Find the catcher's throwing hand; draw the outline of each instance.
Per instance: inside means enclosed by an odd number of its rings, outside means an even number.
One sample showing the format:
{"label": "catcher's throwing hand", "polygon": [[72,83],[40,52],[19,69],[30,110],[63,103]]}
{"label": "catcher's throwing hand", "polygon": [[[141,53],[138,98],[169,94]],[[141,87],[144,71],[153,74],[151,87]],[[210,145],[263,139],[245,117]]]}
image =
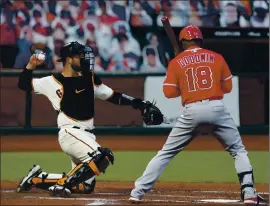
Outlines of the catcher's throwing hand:
{"label": "catcher's throwing hand", "polygon": [[134,102],[136,102],[136,105],[141,105],[133,108],[137,109],[137,108],[141,110],[141,114],[143,118],[144,123],[147,125],[159,125],[163,123],[164,121],[164,116],[160,110],[155,104],[154,102],[152,103],[148,101],[142,101],[138,99],[135,99]]}
{"label": "catcher's throwing hand", "polygon": [[[36,69],[35,68],[35,67],[43,64],[45,59],[40,59],[39,56],[41,54],[33,54],[30,58],[30,59],[26,68],[30,70]],[[44,55],[46,54],[44,53],[40,53]]]}

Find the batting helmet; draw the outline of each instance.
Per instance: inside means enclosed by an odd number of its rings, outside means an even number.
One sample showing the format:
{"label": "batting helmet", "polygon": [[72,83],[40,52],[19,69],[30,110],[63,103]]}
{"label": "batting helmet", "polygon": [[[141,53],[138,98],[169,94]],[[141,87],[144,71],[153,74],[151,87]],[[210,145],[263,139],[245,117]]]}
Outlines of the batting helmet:
{"label": "batting helmet", "polygon": [[203,38],[202,34],[200,30],[197,26],[193,25],[189,25],[185,27],[181,30],[181,31],[179,35],[179,39],[180,41],[183,40],[190,40],[199,39],[203,40]]}

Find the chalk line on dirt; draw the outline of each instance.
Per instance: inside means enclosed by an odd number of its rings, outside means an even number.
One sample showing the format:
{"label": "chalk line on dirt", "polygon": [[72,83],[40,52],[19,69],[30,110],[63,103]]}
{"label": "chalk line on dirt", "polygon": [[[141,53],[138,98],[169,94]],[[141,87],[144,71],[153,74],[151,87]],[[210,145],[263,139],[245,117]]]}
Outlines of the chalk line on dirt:
{"label": "chalk line on dirt", "polygon": [[[228,191],[212,190],[191,190],[188,192],[192,193],[196,192],[207,193],[215,193],[219,194],[226,193],[226,194],[231,193],[236,194],[240,194],[240,192],[232,191]],[[94,194],[101,195],[106,195],[117,196],[121,196],[128,195],[128,193],[109,193],[103,192],[105,193],[99,192],[98,193],[94,193]],[[1,189],[1,192],[6,193],[11,193],[16,191],[14,190],[3,189],[2,191]],[[269,195],[269,192],[258,192],[258,194],[263,195]],[[182,190],[178,190],[181,192],[185,192],[185,190],[181,191]],[[163,196],[162,194],[158,196]]]}
{"label": "chalk line on dirt", "polygon": [[209,202],[214,203],[236,203],[241,202],[239,200],[235,200],[221,199],[206,199],[202,200],[198,200],[198,202],[206,202],[211,203]]}
{"label": "chalk line on dirt", "polygon": [[[155,194],[150,194],[152,193],[146,195],[149,197],[172,197],[185,198],[189,197],[187,198],[197,198],[197,197],[193,195],[194,196],[190,195],[171,195]],[[99,192],[97,193],[93,193],[93,195],[101,195],[116,196],[128,196],[131,194],[127,193],[103,193]],[[203,198],[205,198],[208,196],[203,196],[205,195],[199,197]]]}
{"label": "chalk line on dirt", "polygon": [[[97,205],[114,204],[118,204],[118,201],[128,201],[128,199],[127,198],[111,199],[90,198],[70,198],[52,197],[42,197],[30,196],[26,196],[22,198],[29,199],[34,199],[39,198],[37,199],[56,200],[65,200],[88,201],[92,201],[86,204],[87,205]],[[151,202],[170,203],[188,203],[192,201],[186,200],[163,200],[157,199],[153,200],[145,199],[141,202]],[[231,200],[218,199],[214,200],[209,200],[211,201],[203,200],[195,200],[191,202],[195,202],[208,203],[210,202],[221,203],[229,202],[232,203],[236,203],[240,201],[236,200]]]}
{"label": "chalk line on dirt", "polygon": [[116,200],[110,201],[112,200],[106,199],[98,199],[100,200],[96,200],[90,203],[85,204],[88,205],[99,205],[97,206],[101,205],[105,205],[106,203],[106,205],[111,204],[115,205],[116,202],[116,205],[118,201]]}
{"label": "chalk line on dirt", "polygon": [[1,190],[1,192],[6,193],[12,193],[16,191],[14,190],[7,190],[3,189],[5,190]]}
{"label": "chalk line on dirt", "polygon": [[[28,199],[39,199],[54,200],[64,200],[68,201],[72,200],[81,201],[92,201],[101,200],[101,198],[83,198],[85,197],[79,198],[71,198],[55,197],[46,197],[30,196],[24,196],[21,198]],[[114,199],[103,199],[105,200],[109,200],[114,201]]]}
{"label": "chalk line on dirt", "polygon": [[[128,200],[128,198],[111,199],[103,198],[72,198],[52,197],[46,197],[28,196],[24,196],[23,199],[36,199],[51,200],[55,200],[76,201],[90,201],[85,205],[116,205],[120,204],[120,201],[124,201],[127,202]],[[141,202],[148,202],[171,203],[199,203],[203,204],[216,203],[232,203],[242,205],[244,203],[238,200],[220,199],[212,199],[192,200],[171,200],[149,199],[145,199]],[[266,204],[261,204],[260,202],[260,205],[268,205]]]}
{"label": "chalk line on dirt", "polygon": [[[52,197],[44,197],[30,196],[26,196],[21,198],[28,199],[34,199],[51,200],[64,200],[69,201],[73,200],[80,201],[92,201],[87,203],[85,204],[87,205],[111,205],[118,205],[119,203],[119,201],[128,201],[128,198],[114,199],[109,199],[91,198],[70,198]],[[156,199],[158,200],[145,200],[142,202],[151,202],[176,203],[186,203],[190,201],[171,200],[160,200]]]}
{"label": "chalk line on dirt", "polygon": [[[150,199],[144,199],[143,202],[147,202],[174,203],[199,203],[203,204],[216,203],[221,203],[225,204],[228,203],[232,203],[236,204],[243,205],[243,202],[236,200],[226,199],[223,197],[218,197],[215,199],[207,199],[206,196],[202,195],[198,196],[190,195],[173,195],[155,194],[151,194],[151,193],[146,196],[151,197],[161,198],[163,197],[190,198],[187,200],[172,200]],[[21,198],[26,199],[38,199],[51,200],[82,201],[87,201],[86,205],[117,205],[121,203],[118,201],[123,201],[127,202],[129,198],[121,198],[117,199],[107,198],[97,198],[91,197],[93,198],[79,197],[73,197],[69,198],[55,197],[33,196],[29,196],[32,194],[27,193],[30,195],[26,196],[22,196]],[[239,194],[239,192],[217,191],[189,191],[192,193],[196,192],[207,193],[225,194],[232,193]],[[94,194],[98,195],[119,196],[128,196],[128,194],[126,193],[104,193],[100,192]],[[15,193],[15,190],[1,190],[1,192],[6,193]],[[259,193],[262,194],[270,194],[266,192],[262,192],[264,193]],[[266,204],[259,204],[262,205],[268,205]]]}
{"label": "chalk line on dirt", "polygon": [[92,194],[99,195],[103,195],[116,196],[122,196],[129,195],[129,193],[111,193],[103,192],[105,193],[101,192],[95,192]]}
{"label": "chalk line on dirt", "polygon": [[[215,193],[219,194],[223,193],[227,193],[240,194],[240,192],[232,191],[224,191],[214,190],[212,191],[208,190],[210,191],[206,190],[192,190],[189,192],[193,193],[194,192],[209,193]],[[258,194],[263,195],[269,195],[269,192],[258,192]]]}

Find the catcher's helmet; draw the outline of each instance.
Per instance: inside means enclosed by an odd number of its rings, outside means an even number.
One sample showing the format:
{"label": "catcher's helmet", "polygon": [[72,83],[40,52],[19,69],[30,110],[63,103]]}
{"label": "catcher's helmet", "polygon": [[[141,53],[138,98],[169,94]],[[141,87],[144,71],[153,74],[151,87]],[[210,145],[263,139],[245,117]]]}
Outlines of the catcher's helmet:
{"label": "catcher's helmet", "polygon": [[61,62],[65,61],[66,57],[72,57],[76,55],[78,55],[83,51],[84,47],[85,46],[81,44],[76,41],[74,42],[70,42],[64,45],[60,50],[60,57],[57,61],[57,62]]}
{"label": "catcher's helmet", "polygon": [[203,40],[203,36],[200,30],[197,26],[193,25],[189,25],[189,26],[184,27],[181,31],[179,35],[179,39],[180,41],[185,40],[190,40],[199,39]]}

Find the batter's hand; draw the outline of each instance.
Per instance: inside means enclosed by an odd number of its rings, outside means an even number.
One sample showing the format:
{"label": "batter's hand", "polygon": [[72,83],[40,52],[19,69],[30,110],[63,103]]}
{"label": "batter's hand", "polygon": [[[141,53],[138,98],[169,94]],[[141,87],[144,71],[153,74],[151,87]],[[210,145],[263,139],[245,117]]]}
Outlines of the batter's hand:
{"label": "batter's hand", "polygon": [[[45,60],[42,60],[38,59],[38,54],[33,54],[30,59],[26,67],[27,69],[31,70],[35,69],[35,67],[43,64]],[[41,53],[44,54],[45,56],[45,53]]]}

